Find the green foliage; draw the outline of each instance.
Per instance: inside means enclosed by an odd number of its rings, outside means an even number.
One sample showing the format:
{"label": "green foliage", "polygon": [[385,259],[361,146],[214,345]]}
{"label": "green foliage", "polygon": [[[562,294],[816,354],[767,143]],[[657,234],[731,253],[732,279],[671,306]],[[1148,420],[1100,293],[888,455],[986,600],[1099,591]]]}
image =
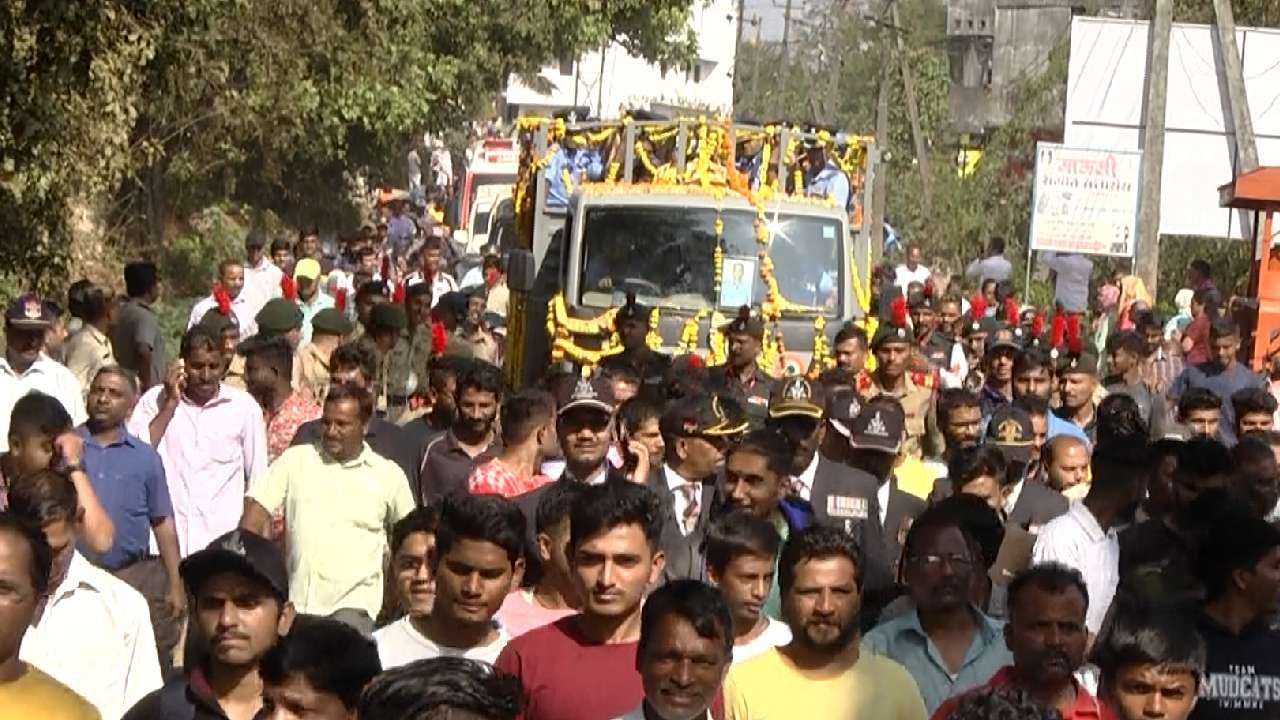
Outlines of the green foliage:
{"label": "green foliage", "polygon": [[159,265],[161,275],[166,281],[167,292],[178,297],[207,295],[215,278],[217,266],[221,261],[240,257],[247,228],[222,208],[213,206],[193,218],[191,231],[174,238],[168,245]]}

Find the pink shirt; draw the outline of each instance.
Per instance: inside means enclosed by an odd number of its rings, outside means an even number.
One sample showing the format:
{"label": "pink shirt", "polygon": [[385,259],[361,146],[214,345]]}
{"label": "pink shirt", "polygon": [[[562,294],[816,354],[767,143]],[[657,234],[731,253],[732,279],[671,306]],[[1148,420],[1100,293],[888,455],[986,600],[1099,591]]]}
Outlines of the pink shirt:
{"label": "pink shirt", "polygon": [[[217,395],[204,406],[197,406],[184,397],[156,448],[162,460],[172,501],[181,557],[185,557],[207,546],[213,539],[236,528],[243,510],[247,484],[266,473],[268,463],[266,433],[261,408],[247,392],[222,384]],[[164,386],[155,386],[143,394],[127,424],[128,431],[146,442],[150,440],[149,424],[159,412],[159,398]]]}
{"label": "pink shirt", "polygon": [[544,626],[576,612],[573,608],[559,609],[549,609],[542,607],[528,590],[518,589],[507,596],[495,617],[511,639],[520,636],[531,630]]}

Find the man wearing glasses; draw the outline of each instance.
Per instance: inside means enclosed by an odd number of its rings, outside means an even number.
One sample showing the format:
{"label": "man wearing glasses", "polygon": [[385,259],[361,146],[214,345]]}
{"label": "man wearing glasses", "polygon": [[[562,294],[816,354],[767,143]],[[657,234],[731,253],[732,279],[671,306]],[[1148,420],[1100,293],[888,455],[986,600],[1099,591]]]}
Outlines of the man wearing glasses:
{"label": "man wearing glasses", "polygon": [[930,716],[947,699],[984,684],[1001,667],[1012,664],[1012,656],[1003,637],[1003,623],[988,616],[972,604],[970,592],[977,564],[970,550],[972,543],[956,518],[943,507],[934,507],[920,514],[906,536],[902,575],[914,605],[912,610],[876,627],[863,638],[863,651],[888,657],[904,666],[916,681]]}

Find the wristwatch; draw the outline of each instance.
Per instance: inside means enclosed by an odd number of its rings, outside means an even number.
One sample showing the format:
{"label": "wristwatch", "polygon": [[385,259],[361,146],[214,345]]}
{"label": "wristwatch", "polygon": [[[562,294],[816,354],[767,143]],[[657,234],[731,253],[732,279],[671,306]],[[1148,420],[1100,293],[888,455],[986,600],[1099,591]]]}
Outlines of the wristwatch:
{"label": "wristwatch", "polygon": [[64,466],[64,470],[68,475],[77,472],[83,473],[85,470],[83,464],[79,463],[74,465],[70,464]]}

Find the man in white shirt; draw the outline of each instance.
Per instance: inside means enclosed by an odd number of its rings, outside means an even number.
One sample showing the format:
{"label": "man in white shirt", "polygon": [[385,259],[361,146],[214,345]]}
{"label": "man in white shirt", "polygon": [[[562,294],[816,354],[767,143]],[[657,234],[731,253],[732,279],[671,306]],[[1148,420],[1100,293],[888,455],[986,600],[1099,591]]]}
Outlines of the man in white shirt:
{"label": "man in white shirt", "polygon": [[8,499],[11,511],[28,523],[41,526],[53,552],[52,591],[37,619],[24,635],[19,656],[22,660],[36,666],[90,701],[105,718],[118,718],[147,694],[161,687],[162,680],[147,601],[129,585],[104,570],[95,567],[75,549],[76,529],[82,515],[74,485],[57,472],[43,470],[23,477],[10,485]]}
{"label": "man in white shirt", "polygon": [[1040,264],[1056,272],[1055,295],[1055,303],[1060,304],[1067,313],[1081,313],[1088,309],[1089,293],[1089,285],[1094,264],[1087,256],[1076,254],[1060,254],[1049,252],[1043,252],[1038,255]]}
{"label": "man in white shirt", "polygon": [[523,575],[525,520],[518,507],[510,501],[497,495],[456,495],[445,498],[436,537],[436,550],[432,557],[436,596],[430,612],[425,614],[411,613],[374,634],[383,668],[388,669],[419,660],[445,656],[457,656],[493,663],[509,639],[507,632],[492,620],[511,589],[518,586]]}
{"label": "man in white shirt", "polygon": [[422,250],[422,256],[423,268],[409,275],[405,281],[406,287],[422,282],[431,282],[432,296],[431,306],[434,308],[442,296],[449,292],[457,291],[459,287],[455,279],[443,270],[443,238],[436,236],[430,236],[425,240]]}
{"label": "man in white shirt", "polygon": [[268,300],[282,296],[281,282],[284,273],[264,253],[265,240],[258,232],[251,232],[245,239],[246,258],[243,268],[245,290],[251,293],[250,304],[255,315]]}
{"label": "man in white shirt", "polygon": [[732,663],[738,663],[756,656],[771,648],[784,646],[792,640],[790,628],[784,623],[773,619],[763,612],[763,607],[773,588],[777,557],[781,544],[781,537],[775,525],[742,509],[718,517],[708,528],[703,546],[706,558],[707,576],[712,585],[718,588],[728,604],[733,622],[733,638]]}
{"label": "man in white shirt", "polygon": [[41,351],[45,333],[55,320],[53,314],[37,294],[29,293],[19,297],[10,304],[5,313],[5,355],[0,360],[0,451],[8,451],[8,427],[13,407],[18,399],[34,391],[48,395],[58,400],[66,410],[75,425],[83,423],[87,417],[80,385],[73,373]]}
{"label": "man in white shirt", "polygon": [[1147,478],[1149,474],[1146,436],[1138,436],[1101,444],[1095,449],[1092,458],[1092,483],[1084,499],[1073,503],[1067,513],[1056,518],[1041,528],[1033,550],[1033,563],[1058,562],[1079,571],[1085,579],[1089,600],[1086,623],[1090,636],[1097,636],[1114,596],[1119,579],[1119,556],[1118,527],[1132,523],[1138,507],[1145,495]]}
{"label": "man in white shirt", "polygon": [[907,294],[909,285],[913,282],[925,284],[929,281],[931,274],[929,269],[921,263],[921,251],[919,246],[913,243],[908,245],[906,249],[906,263],[896,266],[894,284],[901,289],[903,294]]}
{"label": "man in white shirt", "polygon": [[709,709],[720,694],[720,688],[733,660],[734,638],[733,624],[728,605],[716,590],[697,580],[677,580],[663,586],[646,599],[641,619],[641,632],[636,654],[636,663],[644,690],[644,698],[640,706],[618,720],[711,720]]}
{"label": "man in white shirt", "polygon": [[202,320],[208,311],[219,308],[221,303],[229,306],[228,311],[235,316],[241,339],[257,334],[256,314],[265,300],[258,301],[255,291],[246,286],[244,265],[239,260],[228,260],[220,263],[218,270],[218,279],[211,294],[195,304],[190,313],[187,329],[189,330]]}

